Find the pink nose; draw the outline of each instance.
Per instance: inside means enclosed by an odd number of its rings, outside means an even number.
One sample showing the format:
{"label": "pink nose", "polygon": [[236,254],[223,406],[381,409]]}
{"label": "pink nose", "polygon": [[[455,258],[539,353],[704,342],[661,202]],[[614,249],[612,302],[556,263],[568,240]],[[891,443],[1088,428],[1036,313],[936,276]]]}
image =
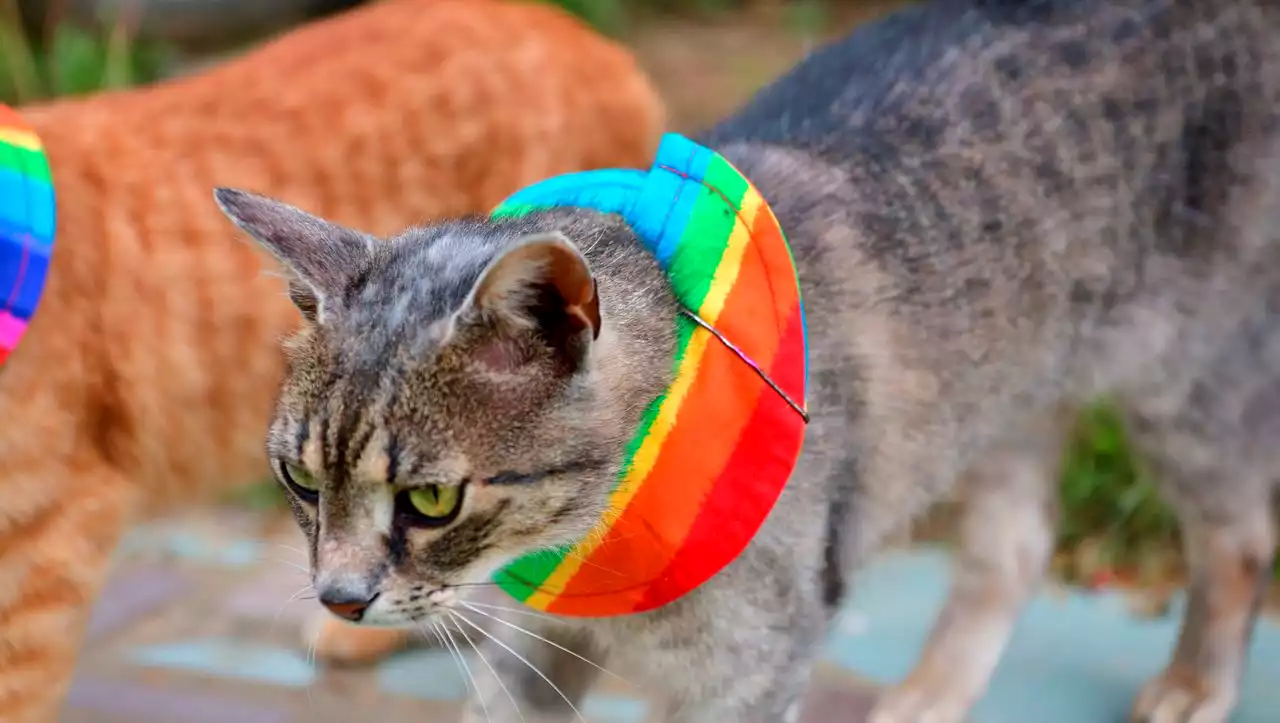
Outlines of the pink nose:
{"label": "pink nose", "polygon": [[327,590],[319,596],[320,602],[333,614],[343,619],[353,622],[360,621],[368,608],[379,595],[375,594],[367,599],[351,595],[341,590]]}

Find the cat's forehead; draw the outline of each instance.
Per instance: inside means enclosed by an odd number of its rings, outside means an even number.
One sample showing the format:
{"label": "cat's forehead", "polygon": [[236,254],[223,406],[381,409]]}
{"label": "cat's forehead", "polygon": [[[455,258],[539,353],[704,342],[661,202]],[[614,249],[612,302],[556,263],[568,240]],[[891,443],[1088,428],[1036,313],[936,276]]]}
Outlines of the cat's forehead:
{"label": "cat's forehead", "polygon": [[544,213],[509,219],[470,218],[429,226],[414,227],[377,244],[368,269],[354,278],[348,291],[349,317],[358,324],[402,321],[405,314],[412,314],[414,323],[428,322],[450,314],[462,305],[482,272],[502,250],[524,236],[554,227],[554,221]]}
{"label": "cat's forehead", "polygon": [[519,231],[507,225],[476,219],[414,228],[378,243],[367,268],[353,275],[342,301],[342,307],[328,330],[331,339],[353,357],[347,361],[376,361],[384,354],[409,350],[416,354],[426,354],[445,335],[448,321],[465,303],[479,276],[500,251],[518,237]]}
{"label": "cat's forehead", "polygon": [[377,245],[369,268],[352,281],[347,304],[349,314],[361,324],[377,321],[377,317],[396,316],[411,311],[418,314],[417,321],[426,321],[452,311],[463,303],[479,275],[503,246],[509,243],[509,235],[502,227],[481,221],[465,221],[426,227],[412,228]]}
{"label": "cat's forehead", "polygon": [[420,353],[426,352],[446,330],[445,323],[466,303],[479,277],[503,250],[524,237],[553,230],[564,231],[576,226],[577,213],[557,209],[498,219],[475,217],[413,228],[377,243],[367,268],[354,275],[346,291],[338,332],[341,336],[358,337],[367,354],[389,342],[401,347],[407,344]]}

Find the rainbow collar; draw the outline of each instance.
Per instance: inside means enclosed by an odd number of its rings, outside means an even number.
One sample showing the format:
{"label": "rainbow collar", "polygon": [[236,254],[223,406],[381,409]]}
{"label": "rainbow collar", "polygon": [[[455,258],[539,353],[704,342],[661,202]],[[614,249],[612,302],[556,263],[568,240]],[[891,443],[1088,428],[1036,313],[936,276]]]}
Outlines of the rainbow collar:
{"label": "rainbow collar", "polygon": [[24,334],[44,288],[54,237],[54,195],[48,164],[40,141],[31,129],[14,110],[0,104],[0,366],[7,359]]}
{"label": "rainbow collar", "polygon": [[496,573],[495,582],[510,595],[532,608],[564,616],[605,617],[649,611],[690,593],[734,560],[747,546],[775,504],[799,458],[804,431],[807,352],[804,316],[796,271],[784,233],[761,193],[722,156],[681,136],[667,134],[649,171],[614,169],[571,174],[542,181],[511,196],[492,213],[503,217],[555,206],[584,207],[622,215],[666,271],[676,296],[690,314],[676,319],[678,338],[674,381],[648,408],[631,442],[608,508],[595,530],[576,544],[521,557]]}

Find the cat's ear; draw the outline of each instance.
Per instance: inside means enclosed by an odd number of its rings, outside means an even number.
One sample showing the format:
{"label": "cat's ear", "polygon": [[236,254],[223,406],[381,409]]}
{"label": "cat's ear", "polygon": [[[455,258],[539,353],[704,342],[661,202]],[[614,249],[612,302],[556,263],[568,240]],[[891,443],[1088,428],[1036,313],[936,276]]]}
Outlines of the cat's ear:
{"label": "cat's ear", "polygon": [[[551,232],[532,235],[521,239],[507,248],[483,270],[471,293],[470,305],[483,319],[498,320],[511,327],[531,331],[556,354],[558,359],[575,367],[582,359],[591,342],[599,336],[602,323],[596,284],[586,259],[576,246],[563,234]],[[500,354],[489,354],[491,360],[507,359],[514,365],[518,359]]]}
{"label": "cat's ear", "polygon": [[330,310],[349,280],[367,261],[372,250],[371,239],[364,234],[321,219],[289,204],[245,191],[228,188],[217,188],[214,192],[215,201],[226,216],[280,261],[290,273],[289,295],[304,317],[313,322],[321,320],[326,309]]}

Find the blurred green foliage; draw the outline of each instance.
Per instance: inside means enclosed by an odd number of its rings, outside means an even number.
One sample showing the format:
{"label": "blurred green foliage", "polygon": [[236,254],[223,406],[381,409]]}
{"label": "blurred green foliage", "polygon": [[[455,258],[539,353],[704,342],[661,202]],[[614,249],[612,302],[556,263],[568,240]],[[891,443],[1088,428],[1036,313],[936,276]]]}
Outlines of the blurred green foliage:
{"label": "blurred green foliage", "polygon": [[[1166,564],[1180,552],[1180,538],[1176,518],[1147,476],[1125,433],[1120,415],[1112,405],[1101,403],[1084,411],[1077,422],[1063,468],[1061,489],[1062,501],[1058,548],[1063,551],[1091,550],[1095,558],[1090,565],[1134,571],[1139,579],[1169,572]],[[1280,561],[1279,557],[1274,565],[1275,578],[1280,581]]]}
{"label": "blurred green foliage", "polygon": [[621,35],[635,18],[646,15],[669,14],[687,17],[709,17],[740,10],[748,5],[772,4],[783,8],[789,26],[798,32],[813,33],[822,27],[827,6],[836,2],[855,3],[861,0],[540,0],[546,3],[556,5],[587,22],[602,32],[612,35]]}
{"label": "blurred green foliage", "polygon": [[273,479],[268,478],[239,489],[233,490],[224,495],[221,502],[229,506],[259,512],[288,508],[285,492],[282,486]]}
{"label": "blurred green foliage", "polygon": [[1063,467],[1061,490],[1062,513],[1059,530],[1059,549],[1075,549],[1089,542],[1115,567],[1138,567],[1146,555],[1177,549],[1178,537],[1176,519],[1145,475],[1127,439],[1120,416],[1111,405],[1099,404],[1081,413],[1073,433]]}
{"label": "blurred green foliage", "polygon": [[170,62],[170,54],[163,45],[135,38],[122,23],[117,23],[104,32],[97,32],[67,23],[59,23],[42,37],[31,37],[23,30],[19,19],[16,0],[0,0],[0,103],[16,105],[59,97],[78,95],[107,89],[122,88],[153,81],[162,77]]}
{"label": "blurred green foliage", "polygon": [[579,18],[602,32],[612,35],[618,34],[625,28],[627,19],[627,10],[623,0],[540,0],[545,3],[556,5]]}

